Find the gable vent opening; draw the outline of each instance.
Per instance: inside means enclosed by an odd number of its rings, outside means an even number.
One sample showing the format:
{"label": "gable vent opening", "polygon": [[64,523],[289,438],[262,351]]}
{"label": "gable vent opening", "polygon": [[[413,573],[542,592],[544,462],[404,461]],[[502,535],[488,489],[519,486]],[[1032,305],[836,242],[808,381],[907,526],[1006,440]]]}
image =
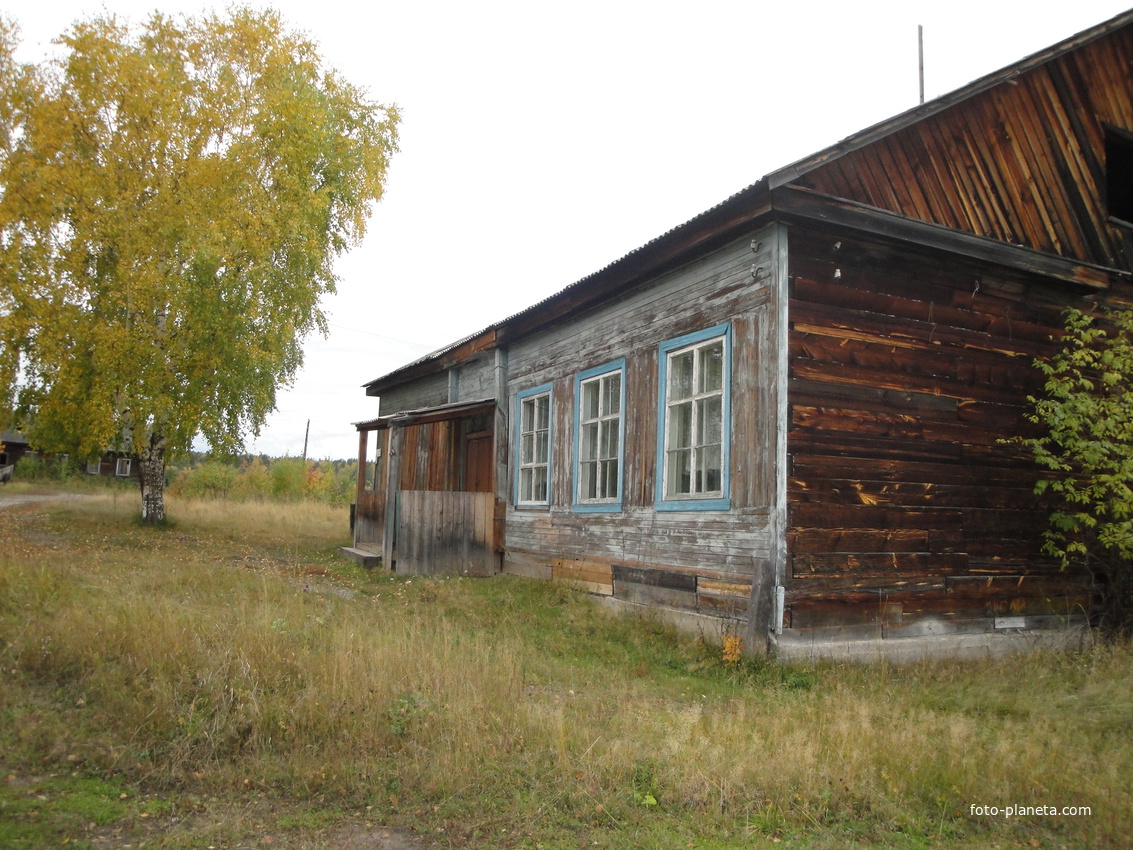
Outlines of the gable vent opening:
{"label": "gable vent opening", "polygon": [[1106,201],[1108,214],[1111,219],[1117,219],[1120,224],[1133,228],[1133,132],[1106,127],[1105,140],[1106,174]]}

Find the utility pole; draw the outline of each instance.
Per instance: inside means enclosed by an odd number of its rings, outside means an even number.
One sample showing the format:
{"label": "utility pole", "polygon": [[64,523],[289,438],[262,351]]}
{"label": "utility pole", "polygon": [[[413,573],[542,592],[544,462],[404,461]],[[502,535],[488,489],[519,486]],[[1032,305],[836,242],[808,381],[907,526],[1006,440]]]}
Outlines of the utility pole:
{"label": "utility pole", "polygon": [[307,459],[308,441],[309,434],[310,419],[307,420],[305,435],[304,440],[303,457],[304,463]]}
{"label": "utility pole", "polygon": [[922,105],[925,100],[924,73],[924,56],[923,33],[923,26],[918,24],[918,49],[919,71],[919,101]]}

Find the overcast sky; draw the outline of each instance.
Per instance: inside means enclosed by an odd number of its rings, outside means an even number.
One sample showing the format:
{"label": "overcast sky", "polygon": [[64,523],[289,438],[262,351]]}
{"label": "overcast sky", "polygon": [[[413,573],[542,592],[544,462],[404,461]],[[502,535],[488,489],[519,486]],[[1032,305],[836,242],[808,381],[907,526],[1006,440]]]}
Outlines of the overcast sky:
{"label": "overcast sky", "polygon": [[[389,3],[352,0],[281,0],[247,5],[276,7],[290,27],[304,31],[320,46],[323,58],[380,103],[397,103],[403,111],[400,153],[395,156],[385,197],[375,209],[364,244],[338,261],[339,293],[325,301],[331,334],[307,340],[305,365],[292,388],[280,391],[277,410],[250,449],[276,455],[302,453],[305,424],[311,419],[309,457],[353,457],[357,438],[351,423],[376,416],[377,400],[365,397],[361,384],[537,302],[706,210],[766,174],[918,104],[917,24],[924,26],[926,99],[932,99],[1124,11],[1129,0],[1082,0],[1041,6],[1032,0],[849,2],[580,0],[559,4],[499,0]],[[142,21],[156,8],[173,15],[225,7],[200,0],[0,0],[0,9],[20,23],[25,60],[39,60],[73,21],[109,11],[128,21]]]}

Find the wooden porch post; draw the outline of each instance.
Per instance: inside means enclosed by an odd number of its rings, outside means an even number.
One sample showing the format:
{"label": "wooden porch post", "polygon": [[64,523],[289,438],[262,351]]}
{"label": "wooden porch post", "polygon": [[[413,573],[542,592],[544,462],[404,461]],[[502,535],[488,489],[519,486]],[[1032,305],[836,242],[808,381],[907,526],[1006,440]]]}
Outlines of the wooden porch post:
{"label": "wooden porch post", "polygon": [[382,564],[387,569],[393,569],[397,523],[397,496],[400,485],[400,474],[403,439],[403,430],[400,425],[391,424],[388,445],[388,458],[386,466],[385,486],[386,490],[385,513],[382,546]]}
{"label": "wooden porch post", "polygon": [[360,429],[359,434],[358,463],[358,468],[356,490],[356,504],[360,504],[365,490],[366,466],[368,435],[368,431]]}
{"label": "wooden porch post", "polygon": [[493,473],[494,511],[493,518],[495,551],[503,554],[506,548],[506,513],[509,496],[509,433],[508,360],[506,351],[498,346],[495,350],[494,378],[496,403],[493,428]]}

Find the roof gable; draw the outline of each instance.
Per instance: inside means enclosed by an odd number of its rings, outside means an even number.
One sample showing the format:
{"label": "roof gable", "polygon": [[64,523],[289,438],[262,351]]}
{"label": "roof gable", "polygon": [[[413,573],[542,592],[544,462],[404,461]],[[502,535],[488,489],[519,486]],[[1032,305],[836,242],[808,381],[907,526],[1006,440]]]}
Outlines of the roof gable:
{"label": "roof gable", "polygon": [[793,185],[1001,242],[1125,271],[1133,270],[1125,229],[1109,221],[1106,205],[1106,126],[1133,131],[1133,14],[1128,13],[926,106],[860,135],[868,137],[797,164]]}

